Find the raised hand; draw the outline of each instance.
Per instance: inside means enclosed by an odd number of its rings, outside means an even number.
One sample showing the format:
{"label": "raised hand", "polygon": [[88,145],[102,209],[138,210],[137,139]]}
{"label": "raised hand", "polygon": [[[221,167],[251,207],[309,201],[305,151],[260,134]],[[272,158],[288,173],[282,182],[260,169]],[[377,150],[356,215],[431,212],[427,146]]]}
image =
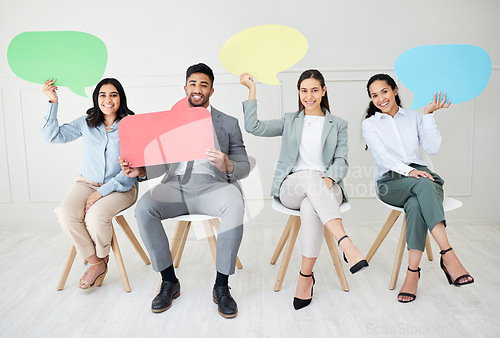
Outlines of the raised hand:
{"label": "raised hand", "polygon": [[240,83],[242,84],[249,89],[249,96],[248,100],[255,100],[256,96],[256,88],[254,80],[249,74],[250,73],[244,73],[240,75]]}
{"label": "raised hand", "polygon": [[58,101],[58,97],[56,91],[58,88],[59,87],[52,85],[57,81],[55,80],[52,79],[45,81],[43,85],[43,93],[49,98],[50,102],[55,103],[59,102]]}
{"label": "raised hand", "polygon": [[447,104],[446,101],[446,94],[447,93],[443,92],[443,98],[442,102],[440,99],[441,95],[441,92],[434,94],[434,99],[428,104],[424,107],[424,114],[428,114],[432,113],[437,110],[443,108],[448,108],[451,104],[450,100],[449,99]]}
{"label": "raised hand", "polygon": [[255,87],[255,83],[253,79],[249,74],[250,73],[242,73],[240,76],[240,83],[244,85],[245,86],[250,89],[251,87]]}

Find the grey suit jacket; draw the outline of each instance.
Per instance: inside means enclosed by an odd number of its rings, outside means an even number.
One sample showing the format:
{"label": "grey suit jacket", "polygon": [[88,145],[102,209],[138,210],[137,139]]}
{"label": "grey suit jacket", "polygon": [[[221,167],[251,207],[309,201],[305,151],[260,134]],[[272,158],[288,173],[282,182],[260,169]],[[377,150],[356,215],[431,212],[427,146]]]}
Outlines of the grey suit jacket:
{"label": "grey suit jacket", "polygon": [[[271,191],[271,195],[278,197],[281,184],[291,171],[297,160],[301,140],[304,117],[304,111],[285,114],[284,118],[264,121],[258,120],[257,113],[257,100],[243,101],[243,106],[246,131],[257,136],[273,137],[274,136],[282,136],[282,144],[279,158],[274,177]],[[343,179],[346,175],[348,171],[347,150],[348,152],[347,139],[347,121],[333,115],[324,108],[325,118],[325,122],[323,127],[321,139],[323,147],[322,150],[322,159],[324,164],[327,169],[323,177],[329,177],[335,181],[341,188],[347,202],[347,196],[344,188]]]}
{"label": "grey suit jacket", "polygon": [[[250,171],[250,165],[242,137],[242,134],[237,119],[221,112],[212,106],[212,120],[214,131],[214,137],[215,147],[227,155],[234,164],[234,170],[230,179],[227,178],[226,174],[215,167],[212,167],[217,177],[222,181],[233,183],[240,179],[247,177]],[[162,183],[168,181],[173,175],[179,163],[168,164],[149,166],[145,168],[147,174],[146,178],[141,181],[158,177],[164,175]]]}

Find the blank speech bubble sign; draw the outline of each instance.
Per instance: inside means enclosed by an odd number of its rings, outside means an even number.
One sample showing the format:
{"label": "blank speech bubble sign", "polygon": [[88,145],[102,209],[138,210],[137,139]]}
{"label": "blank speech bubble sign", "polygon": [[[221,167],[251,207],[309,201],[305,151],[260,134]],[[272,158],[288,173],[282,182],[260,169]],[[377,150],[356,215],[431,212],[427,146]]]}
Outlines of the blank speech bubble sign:
{"label": "blank speech bubble sign", "polygon": [[262,25],[247,29],[236,34],[226,41],[220,51],[219,57],[222,64],[229,72],[238,76],[243,73],[248,73],[262,83],[273,85],[280,85],[276,74],[292,66],[302,59],[306,53],[308,48],[308,43],[306,38],[299,32],[291,27],[280,25]]}
{"label": "blank speech bubble sign", "polygon": [[432,101],[436,92],[446,92],[446,97],[454,104],[465,102],[471,100],[480,94],[489,82],[492,67],[491,58],[485,50],[477,46],[462,44],[448,44],[440,45],[419,46],[406,51],[399,56],[394,65],[396,76],[406,87],[414,93],[411,109],[418,109]]}
{"label": "blank speech bubble sign", "polygon": [[207,158],[206,150],[214,148],[213,126],[210,112],[206,108],[200,107],[189,108],[186,97],[174,105],[170,111],[165,111],[127,116],[122,119],[119,124],[120,157],[130,162],[132,167],[139,167],[201,159]]}
{"label": "blank speech bubble sign", "polygon": [[41,84],[49,79],[57,79],[55,85],[67,87],[76,94],[86,97],[85,88],[95,85],[103,76],[107,62],[107,49],[103,41],[97,37],[87,33],[75,31],[38,31],[36,32],[24,32],[19,34],[10,42],[7,52],[8,63],[12,71],[22,79],[34,83]]}

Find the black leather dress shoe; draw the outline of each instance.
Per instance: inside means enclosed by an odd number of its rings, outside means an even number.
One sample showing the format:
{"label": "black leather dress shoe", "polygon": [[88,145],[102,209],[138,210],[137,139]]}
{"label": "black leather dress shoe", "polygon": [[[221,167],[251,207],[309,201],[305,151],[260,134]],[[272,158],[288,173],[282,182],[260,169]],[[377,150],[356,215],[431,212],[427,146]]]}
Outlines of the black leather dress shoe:
{"label": "black leather dress shoe", "polygon": [[232,297],[229,290],[229,286],[223,286],[215,287],[214,285],[213,294],[213,300],[218,306],[218,310],[219,314],[225,318],[233,318],[237,315],[238,311],[236,302]]}
{"label": "black leather dress shoe", "polygon": [[180,282],[175,283],[168,281],[162,281],[160,291],[158,295],[153,299],[151,308],[153,313],[157,313],[164,312],[172,306],[172,301],[180,296]]}

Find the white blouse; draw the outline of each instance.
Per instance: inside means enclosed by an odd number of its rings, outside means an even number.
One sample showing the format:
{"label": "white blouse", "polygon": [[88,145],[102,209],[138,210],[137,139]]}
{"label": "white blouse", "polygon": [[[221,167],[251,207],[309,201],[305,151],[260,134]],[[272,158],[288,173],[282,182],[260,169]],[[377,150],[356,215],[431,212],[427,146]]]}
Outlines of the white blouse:
{"label": "white blouse", "polygon": [[323,172],[327,170],[322,160],[322,150],[321,137],[325,118],[322,116],[317,116],[305,115],[304,119],[300,146],[297,160],[291,172],[308,169],[313,170],[317,170]]}
{"label": "white blouse", "polygon": [[393,118],[390,115],[378,112],[374,115],[362,122],[362,129],[364,139],[375,160],[374,176],[376,180],[380,179],[387,171],[393,171],[408,176],[410,171],[415,170],[408,165],[412,163],[422,165],[427,165],[420,152],[420,146],[430,155],[435,154],[439,151],[441,140],[441,136],[435,122],[434,114],[421,115],[418,111],[407,111],[400,108]]}

